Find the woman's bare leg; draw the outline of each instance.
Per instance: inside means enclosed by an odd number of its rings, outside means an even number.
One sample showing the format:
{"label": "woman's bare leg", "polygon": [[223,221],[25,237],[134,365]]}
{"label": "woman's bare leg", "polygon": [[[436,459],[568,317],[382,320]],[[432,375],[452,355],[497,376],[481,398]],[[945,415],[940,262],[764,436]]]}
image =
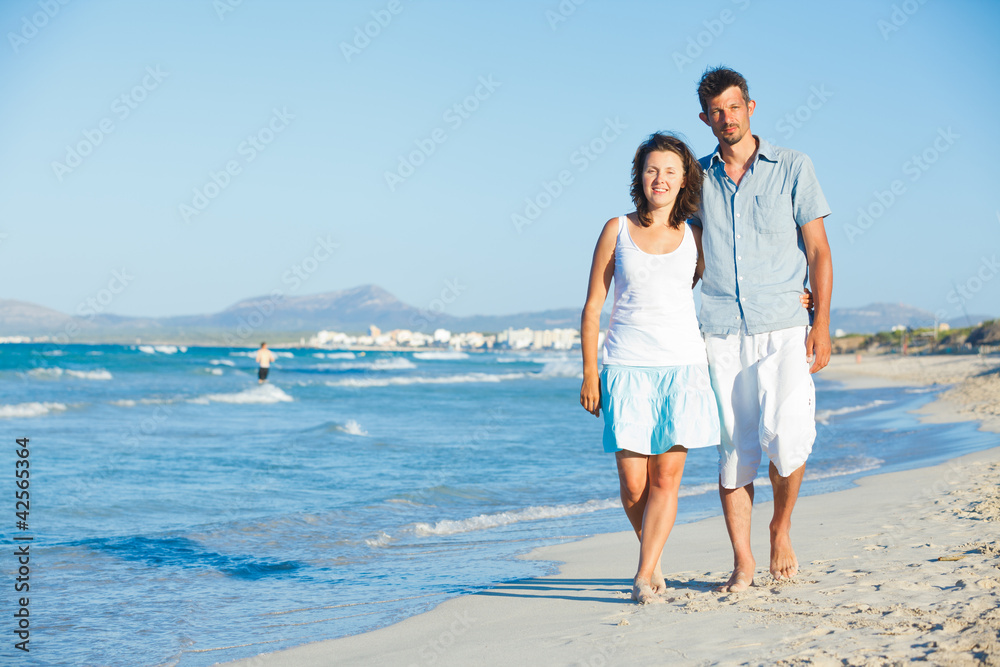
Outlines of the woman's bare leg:
{"label": "woman's bare leg", "polygon": [[641,602],[653,602],[643,594],[647,587],[652,591],[652,579],[659,571],[662,551],[676,519],[679,488],[686,459],[687,449],[677,445],[664,453],[648,457],[647,465],[648,489],[641,531],[640,559],[632,594]]}

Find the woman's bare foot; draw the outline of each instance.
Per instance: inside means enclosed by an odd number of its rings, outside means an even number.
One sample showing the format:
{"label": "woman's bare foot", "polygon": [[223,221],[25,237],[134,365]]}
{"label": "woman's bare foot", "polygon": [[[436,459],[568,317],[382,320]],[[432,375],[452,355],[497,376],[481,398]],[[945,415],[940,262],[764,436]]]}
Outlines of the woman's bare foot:
{"label": "woman's bare foot", "polygon": [[663,576],[660,564],[658,563],[655,568],[652,576],[650,580],[650,584],[654,594],[661,595],[666,592],[667,588],[664,576]]}
{"label": "woman's bare foot", "polygon": [[747,563],[737,563],[729,580],[723,585],[715,589],[717,592],[730,593],[734,593],[743,591],[753,585],[754,574],[756,563],[752,560]]}
{"label": "woman's bare foot", "polygon": [[632,592],[632,599],[642,605],[661,602],[662,600],[653,590],[648,579],[641,579],[637,577],[634,581]]}

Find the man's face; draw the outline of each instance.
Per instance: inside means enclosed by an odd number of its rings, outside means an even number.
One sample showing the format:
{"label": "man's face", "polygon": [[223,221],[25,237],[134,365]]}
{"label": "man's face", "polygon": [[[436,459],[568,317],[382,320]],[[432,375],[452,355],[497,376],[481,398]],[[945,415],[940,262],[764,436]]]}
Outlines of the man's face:
{"label": "man's face", "polygon": [[750,131],[749,122],[755,107],[755,101],[745,102],[739,87],[733,86],[709,101],[707,113],[701,113],[700,118],[712,128],[713,133],[720,142],[731,146],[740,142]]}

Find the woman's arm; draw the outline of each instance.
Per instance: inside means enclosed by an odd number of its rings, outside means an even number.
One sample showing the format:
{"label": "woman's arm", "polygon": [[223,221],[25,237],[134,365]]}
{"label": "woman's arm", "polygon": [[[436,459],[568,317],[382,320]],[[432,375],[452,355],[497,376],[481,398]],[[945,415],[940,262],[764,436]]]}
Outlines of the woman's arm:
{"label": "woman's arm", "polygon": [[695,273],[692,286],[694,288],[702,277],[704,272],[705,266],[704,256],[702,246],[702,235],[703,231],[702,227],[695,225],[689,225],[694,236],[697,250],[697,260]]}
{"label": "woman's arm", "polygon": [[614,274],[614,256],[618,230],[618,218],[613,218],[606,223],[595,248],[589,280],[587,297],[581,318],[581,344],[583,359],[583,381],[580,400],[584,408],[596,416],[600,415],[600,385],[598,371],[598,342],[600,330],[600,317]]}

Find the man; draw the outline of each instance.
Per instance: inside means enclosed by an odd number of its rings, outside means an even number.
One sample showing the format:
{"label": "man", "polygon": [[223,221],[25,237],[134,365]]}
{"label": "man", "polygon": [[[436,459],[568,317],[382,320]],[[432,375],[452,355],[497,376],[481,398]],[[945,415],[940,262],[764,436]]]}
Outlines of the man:
{"label": "man", "polygon": [[259,384],[266,383],[270,364],[275,361],[276,357],[267,347],[266,342],[262,342],[259,349],[256,354],[256,361],[259,367],[258,372],[258,376]]}
{"label": "man", "polygon": [[[720,402],[723,425],[720,452],[720,496],[734,555],[734,571],[720,592],[738,592],[752,585],[756,565],[749,540],[755,476],[764,450],[769,459],[769,474],[774,496],[774,511],[770,526],[770,572],[776,580],[790,579],[799,569],[790,538],[791,517],[815,435],[815,390],[811,375],[827,365],[830,355],[829,314],[832,285],[832,261],[823,219],[831,213],[807,155],[775,146],[749,132],[755,105],[742,74],[722,67],[706,71],[699,84],[700,116],[719,141],[716,151],[700,160],[705,173],[701,207],[694,222],[702,226],[705,261],[700,319],[706,342],[712,381]],[[810,330],[808,313],[798,302],[808,276],[816,313]]]}

